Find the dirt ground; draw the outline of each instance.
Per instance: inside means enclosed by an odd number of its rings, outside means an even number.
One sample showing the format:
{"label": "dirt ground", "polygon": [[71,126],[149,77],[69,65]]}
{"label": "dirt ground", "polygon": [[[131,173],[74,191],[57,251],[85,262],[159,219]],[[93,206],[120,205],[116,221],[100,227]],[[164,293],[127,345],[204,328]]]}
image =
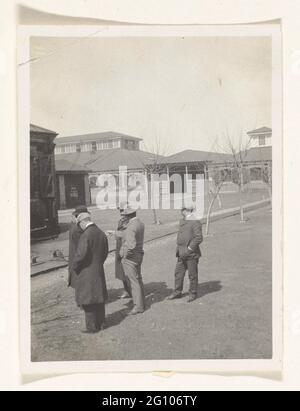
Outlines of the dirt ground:
{"label": "dirt ground", "polygon": [[[66,287],[67,270],[63,269],[39,276],[31,279],[32,293],[32,361],[118,360],[179,359],[243,359],[272,358],[272,235],[271,228],[272,214],[269,206],[248,214],[248,223],[240,224],[238,216],[218,221],[212,224],[212,235],[204,240],[202,247],[203,256],[199,266],[199,297],[195,302],[187,304],[187,294],[181,300],[167,301],[166,297],[171,293],[174,281],[174,269],[176,261],[174,255],[176,236],[172,235],[147,246],[143,268],[143,274],[148,308],[144,314],[132,317],[127,315],[131,307],[125,301],[118,299],[121,292],[121,283],[114,278],[113,259],[110,257],[105,266],[109,293],[109,301],[106,307],[107,315],[107,329],[95,335],[87,335],[80,332],[84,327],[84,314],[75,304],[73,290]],[[184,287],[188,287],[187,276]]]}

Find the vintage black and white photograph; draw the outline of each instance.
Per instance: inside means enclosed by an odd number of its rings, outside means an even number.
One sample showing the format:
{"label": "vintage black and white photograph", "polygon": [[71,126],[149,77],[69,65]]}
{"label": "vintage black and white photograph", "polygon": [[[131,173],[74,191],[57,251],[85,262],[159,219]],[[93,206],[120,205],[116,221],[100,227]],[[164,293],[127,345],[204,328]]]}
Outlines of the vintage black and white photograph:
{"label": "vintage black and white photograph", "polygon": [[33,364],[61,362],[158,361],[191,360],[222,360],[263,361],[269,365],[274,360],[280,361],[281,263],[280,247],[281,167],[281,111],[280,30],[277,24],[257,25],[248,26],[168,28],[102,26],[58,28],[34,28],[26,34],[27,42],[19,43],[20,97],[21,172],[23,185],[21,220],[23,224],[20,247],[24,249],[22,267],[24,328],[28,330],[29,361]]}

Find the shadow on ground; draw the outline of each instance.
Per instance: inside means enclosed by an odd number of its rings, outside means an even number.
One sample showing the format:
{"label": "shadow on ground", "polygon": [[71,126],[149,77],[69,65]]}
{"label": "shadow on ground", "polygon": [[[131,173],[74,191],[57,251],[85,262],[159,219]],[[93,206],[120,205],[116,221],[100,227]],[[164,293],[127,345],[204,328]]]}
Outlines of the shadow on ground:
{"label": "shadow on ground", "polygon": [[218,292],[222,290],[222,283],[219,281],[209,281],[211,282],[206,282],[199,285],[198,288],[198,298],[202,298],[207,295],[210,294]]}
{"label": "shadow on ground", "polygon": [[106,316],[106,321],[105,319],[106,324],[106,328],[110,328],[118,325],[126,318],[130,310],[128,305],[128,307],[126,308],[124,308],[120,310]]}
{"label": "shadow on ground", "polygon": [[[144,285],[146,304],[146,310],[150,309],[153,304],[159,303],[165,300],[173,291],[173,289],[169,288],[165,282],[152,282]],[[126,308],[124,308],[111,314],[107,315],[106,320],[107,324],[107,328],[119,325],[127,316],[129,312],[133,307],[131,300],[123,300],[128,302],[126,302]],[[198,286],[198,298],[202,298],[207,295],[218,292],[222,290],[222,285],[220,281],[211,281],[203,283]],[[112,303],[119,300],[120,296],[124,290],[121,288],[117,289],[109,290],[109,299],[108,303]]]}
{"label": "shadow on ground", "polygon": [[[214,293],[219,292],[222,290],[222,285],[220,281],[210,281],[198,285],[198,292],[197,299],[200,299],[206,296],[206,295]],[[186,292],[181,296],[185,297],[190,293]]]}
{"label": "shadow on ground", "polygon": [[153,282],[145,285],[146,306],[148,310],[152,305],[164,301],[172,292],[173,290],[169,288],[165,282]]}
{"label": "shadow on ground", "polygon": [[[161,302],[166,299],[167,296],[171,294],[172,289],[168,288],[167,284],[164,282],[153,282],[144,285],[145,296],[146,300],[146,310],[150,309],[150,307],[154,304]],[[126,318],[129,312],[133,307],[131,300],[124,300],[126,308],[123,308],[111,314],[107,315],[106,319],[107,327],[108,328],[118,325]],[[120,299],[120,296],[124,290],[122,288],[117,289],[109,290],[109,298],[108,303],[112,303]]]}
{"label": "shadow on ground", "polygon": [[[164,282],[150,282],[152,283],[145,284],[144,287],[145,294],[146,300],[147,305],[151,305],[162,301],[169,295],[171,294],[172,290],[173,289],[168,288],[166,283]],[[120,299],[121,294],[125,291],[122,287],[118,289],[113,289],[109,290],[109,296],[108,303],[112,303]],[[125,303],[128,300],[124,299]]]}

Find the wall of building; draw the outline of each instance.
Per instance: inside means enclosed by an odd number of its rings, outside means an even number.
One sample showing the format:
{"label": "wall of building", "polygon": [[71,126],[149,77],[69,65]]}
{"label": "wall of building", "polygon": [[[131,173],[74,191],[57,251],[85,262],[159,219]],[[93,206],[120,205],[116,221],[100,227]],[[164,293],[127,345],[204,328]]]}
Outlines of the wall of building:
{"label": "wall of building", "polygon": [[[65,209],[74,208],[79,205],[91,206],[91,192],[88,178],[88,174],[84,174],[80,173],[76,174],[67,174],[63,173],[61,174],[57,173],[57,194],[58,198],[57,201],[58,205],[58,209],[62,210]],[[75,189],[78,193],[78,197],[72,199],[72,195],[71,191]]]}
{"label": "wall of building", "polygon": [[80,152],[99,151],[111,149],[121,149],[119,148],[130,150],[139,150],[139,142],[135,140],[127,139],[110,139],[98,141],[91,141],[79,143],[75,143],[61,144],[57,141],[56,143],[55,154],[60,154]]}
{"label": "wall of building", "polygon": [[268,147],[272,146],[272,137],[270,136],[271,137],[262,136],[265,140],[263,145],[260,144],[264,142],[262,142],[261,143],[260,138],[252,138],[251,141],[251,146],[252,148],[261,147]]}

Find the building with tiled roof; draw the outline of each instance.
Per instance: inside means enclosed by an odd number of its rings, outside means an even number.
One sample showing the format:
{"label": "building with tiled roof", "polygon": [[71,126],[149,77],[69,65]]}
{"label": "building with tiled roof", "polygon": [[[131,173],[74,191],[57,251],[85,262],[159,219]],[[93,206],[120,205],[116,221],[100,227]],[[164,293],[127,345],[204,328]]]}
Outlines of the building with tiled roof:
{"label": "building with tiled roof", "polygon": [[59,154],[55,156],[58,161],[63,159],[75,164],[86,167],[90,170],[90,174],[105,173],[113,173],[117,171],[120,166],[125,166],[132,171],[144,170],[147,164],[151,162],[155,154],[149,152],[121,149],[112,149],[95,152],[92,151],[88,152],[75,153]]}
{"label": "building with tiled roof", "polygon": [[192,163],[196,162],[213,163],[217,162],[219,163],[227,161],[232,157],[227,154],[223,153],[219,153],[209,152],[194,150],[186,150],[181,152],[180,152],[173,155],[165,158],[164,161],[169,164],[184,163]]}
{"label": "building with tiled roof", "polygon": [[251,140],[252,147],[271,147],[272,145],[272,129],[268,127],[262,127],[257,129],[250,131],[247,133]]}
{"label": "building with tiled roof", "polygon": [[136,151],[140,149],[140,143],[143,139],[123,134],[123,133],[108,131],[110,132],[103,132],[71,136],[60,137],[55,140],[56,145],[55,154],[74,153],[89,152],[91,151],[96,152],[113,149],[126,149]]}
{"label": "building with tiled roof", "polygon": [[48,134],[57,136],[58,134],[55,132],[51,130],[49,130],[33,124],[30,124],[30,133],[33,133]]}
{"label": "building with tiled roof", "polygon": [[[208,178],[212,170],[216,168],[231,170],[234,166],[232,154],[210,152],[197,150],[187,150],[168,156],[157,156],[156,154],[140,150],[139,145],[142,139],[113,132],[107,133],[97,133],[56,139],[57,148],[65,146],[64,152],[55,151],[57,164],[65,163],[63,167],[71,171],[80,168],[88,171],[90,185],[92,189],[92,200],[98,186],[98,177],[104,174],[110,174],[116,178],[117,185],[120,177],[120,167],[127,167],[128,177],[133,177],[140,172],[145,173],[146,171],[171,177],[176,174],[181,176],[183,181],[188,177],[194,179],[200,174]],[[269,138],[269,134],[272,130],[265,127],[247,133],[251,138],[252,146],[243,157],[245,165],[255,180],[259,179],[263,168],[272,166],[272,146],[261,146],[254,144],[262,134]],[[128,139],[132,141],[132,145],[123,145]],[[111,142],[109,147],[107,138]]]}
{"label": "building with tiled roof", "polygon": [[245,163],[264,162],[271,162],[272,160],[272,148],[273,147],[270,146],[266,147],[254,147],[248,150],[248,151],[245,155],[244,159]]}

